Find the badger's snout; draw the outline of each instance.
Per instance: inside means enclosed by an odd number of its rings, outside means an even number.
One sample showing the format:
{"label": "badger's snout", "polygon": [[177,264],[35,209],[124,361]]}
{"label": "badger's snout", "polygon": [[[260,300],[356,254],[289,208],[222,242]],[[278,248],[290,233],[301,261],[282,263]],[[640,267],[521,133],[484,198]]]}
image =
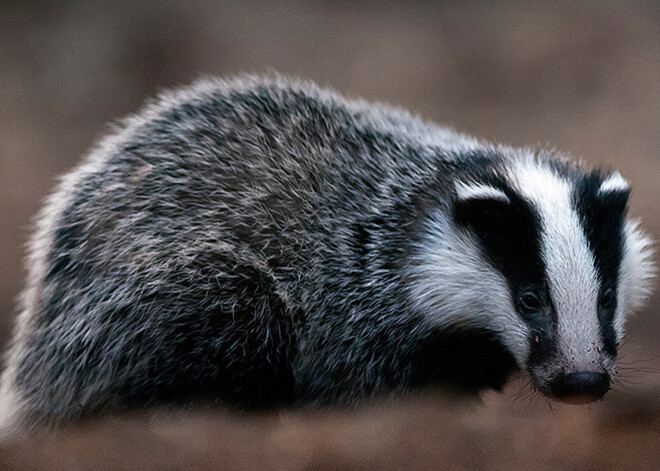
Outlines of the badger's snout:
{"label": "badger's snout", "polygon": [[610,388],[611,380],[608,374],[603,372],[589,371],[580,371],[571,373],[563,373],[556,377],[550,384],[549,391],[553,397],[564,402],[572,404],[586,404],[602,398]]}

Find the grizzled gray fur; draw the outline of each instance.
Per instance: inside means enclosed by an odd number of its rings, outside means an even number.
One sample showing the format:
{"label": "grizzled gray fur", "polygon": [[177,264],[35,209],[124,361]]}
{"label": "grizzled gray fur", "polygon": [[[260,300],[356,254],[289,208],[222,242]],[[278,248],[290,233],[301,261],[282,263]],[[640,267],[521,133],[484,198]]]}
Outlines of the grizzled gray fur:
{"label": "grizzled gray fur", "polygon": [[245,77],[231,81],[205,80],[185,89],[166,93],[104,138],[77,169],[64,178],[40,215],[29,253],[29,278],[2,385],[8,415],[25,424],[61,424],[97,413],[160,405],[182,405],[219,402],[248,410],[307,404],[344,404],[379,394],[400,392],[431,383],[469,391],[502,386],[509,374],[520,366],[495,332],[483,328],[449,329],[417,308],[409,289],[420,275],[415,270],[431,213],[449,209],[456,179],[473,180],[501,163],[513,149],[491,146],[423,122],[403,111],[346,99],[308,83],[278,78]]}

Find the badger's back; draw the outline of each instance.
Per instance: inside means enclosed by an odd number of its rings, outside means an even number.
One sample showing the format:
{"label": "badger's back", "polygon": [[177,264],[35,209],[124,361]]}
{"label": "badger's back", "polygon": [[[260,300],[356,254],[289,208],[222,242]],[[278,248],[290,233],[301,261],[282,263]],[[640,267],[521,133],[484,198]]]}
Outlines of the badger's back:
{"label": "badger's back", "polygon": [[123,123],[114,135],[103,140],[80,167],[65,177],[38,218],[38,228],[30,249],[28,286],[23,295],[21,313],[4,380],[5,395],[16,395],[22,414],[37,421],[56,422],[108,408],[197,399],[222,399],[248,406],[269,406],[294,400],[292,368],[298,327],[315,302],[315,289],[323,290],[327,277],[340,276],[339,284],[350,284],[361,275],[355,271],[353,232],[359,223],[377,205],[388,205],[389,169],[400,165],[418,173],[407,158],[422,146],[415,136],[431,135],[432,129],[404,113],[345,100],[304,83],[247,78],[231,83],[206,80],[186,90],[169,93]]}

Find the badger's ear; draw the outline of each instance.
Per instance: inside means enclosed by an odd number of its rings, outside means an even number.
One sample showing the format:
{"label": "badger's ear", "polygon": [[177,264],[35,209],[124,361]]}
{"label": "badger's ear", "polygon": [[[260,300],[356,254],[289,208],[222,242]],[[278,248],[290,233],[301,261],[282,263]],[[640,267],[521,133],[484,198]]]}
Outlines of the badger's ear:
{"label": "badger's ear", "polygon": [[618,172],[614,172],[601,183],[597,191],[596,196],[602,208],[606,209],[609,214],[623,214],[625,210],[630,193],[630,188],[629,184]]}
{"label": "badger's ear", "polygon": [[454,211],[454,216],[457,223],[475,230],[479,233],[487,232],[501,225],[506,216],[510,210],[511,201],[504,191],[491,185],[479,183],[465,183],[461,182],[456,184],[456,197]]}

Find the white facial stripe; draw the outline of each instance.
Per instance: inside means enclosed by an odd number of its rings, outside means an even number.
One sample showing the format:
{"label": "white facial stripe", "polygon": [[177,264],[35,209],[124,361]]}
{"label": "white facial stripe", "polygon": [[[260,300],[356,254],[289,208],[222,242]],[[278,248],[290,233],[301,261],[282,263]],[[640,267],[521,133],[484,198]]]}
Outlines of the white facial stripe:
{"label": "white facial stripe", "polygon": [[625,191],[629,190],[629,185],[627,181],[621,176],[619,172],[615,172],[606,179],[601,185],[598,191],[598,195],[605,193],[616,191]]}
{"label": "white facial stripe", "polygon": [[557,333],[560,353],[571,366],[578,369],[593,368],[592,361],[599,362],[597,350],[594,346],[601,350],[602,344],[597,313],[597,304],[599,285],[594,260],[577,214],[571,205],[571,188],[568,182],[554,174],[551,170],[530,159],[515,168],[515,179],[522,194],[532,203],[539,213],[542,221],[541,250],[546,266],[550,287],[550,291],[558,317]]}
{"label": "white facial stripe", "polygon": [[491,186],[475,183],[464,183],[460,182],[456,184],[457,197],[461,200],[476,199],[493,199],[505,202],[509,202],[509,199],[505,193],[498,189]]}
{"label": "white facial stripe", "polygon": [[500,334],[500,339],[513,355],[521,368],[525,368],[529,352],[529,329],[517,314],[512,303],[507,283],[503,276],[484,260],[483,255],[471,235],[457,228],[447,220],[444,214],[437,212],[428,224],[426,238],[421,243],[418,257],[410,273],[412,281],[408,287],[411,300],[419,312],[424,313],[432,324],[443,327],[481,327]]}

